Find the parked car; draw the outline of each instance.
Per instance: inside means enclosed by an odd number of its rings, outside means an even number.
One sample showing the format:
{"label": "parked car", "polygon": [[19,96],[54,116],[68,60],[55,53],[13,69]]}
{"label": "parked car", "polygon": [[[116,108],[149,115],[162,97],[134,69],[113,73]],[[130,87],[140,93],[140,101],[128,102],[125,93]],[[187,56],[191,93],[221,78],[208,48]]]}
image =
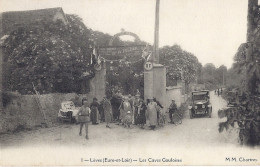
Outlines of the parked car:
{"label": "parked car", "polygon": [[209,90],[203,90],[199,91],[194,91],[192,92],[192,96],[191,103],[189,107],[189,111],[190,119],[191,119],[198,115],[205,116],[209,116],[207,117],[211,118],[212,110],[212,106],[210,102]]}
{"label": "parked car", "polygon": [[237,102],[238,98],[237,100],[238,96],[238,92],[234,90],[230,91],[228,91],[227,94],[227,105],[228,107],[232,107],[237,106]]}
{"label": "parked car", "polygon": [[61,104],[61,108],[58,113],[58,120],[61,122],[67,121],[73,123],[78,121],[77,114],[79,111],[79,107],[75,107],[75,104],[71,101],[63,101]]}

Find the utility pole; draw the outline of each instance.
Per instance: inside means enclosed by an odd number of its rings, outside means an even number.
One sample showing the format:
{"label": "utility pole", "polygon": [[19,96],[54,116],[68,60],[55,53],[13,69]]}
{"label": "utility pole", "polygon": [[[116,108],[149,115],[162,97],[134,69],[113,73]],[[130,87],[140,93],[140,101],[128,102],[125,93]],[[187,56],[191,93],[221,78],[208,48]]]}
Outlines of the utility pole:
{"label": "utility pole", "polygon": [[223,68],[222,73],[223,77],[222,78],[223,81],[222,82],[224,88],[224,70]]}
{"label": "utility pole", "polygon": [[153,54],[153,62],[159,64],[159,12],[160,0],[156,0],[156,4],[155,19],[155,23],[154,38]]}

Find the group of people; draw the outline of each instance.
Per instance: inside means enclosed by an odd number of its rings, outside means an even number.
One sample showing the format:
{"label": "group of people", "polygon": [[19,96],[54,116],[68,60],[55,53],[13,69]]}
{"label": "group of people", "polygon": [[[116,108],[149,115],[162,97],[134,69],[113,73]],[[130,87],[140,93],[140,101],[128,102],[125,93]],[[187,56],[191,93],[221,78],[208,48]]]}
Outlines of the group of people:
{"label": "group of people", "polygon": [[215,94],[219,95],[217,96],[222,95],[222,88],[217,88],[219,89],[215,89]]}
{"label": "group of people", "polygon": [[[102,101],[98,102],[98,98],[93,98],[93,101],[89,104],[88,99],[84,98],[82,100],[82,106],[78,113],[78,121],[80,124],[80,130],[79,135],[82,135],[83,126],[85,126],[86,132],[86,139],[88,139],[88,122],[92,122],[93,125],[97,125],[101,122],[106,122],[106,127],[110,129],[110,123],[113,122],[118,124],[116,125],[122,125],[126,128],[130,128],[132,124],[133,125],[137,125],[144,130],[145,123],[149,125],[150,129],[154,130],[159,123],[159,120],[164,110],[164,108],[156,98],[147,99],[147,101],[142,100],[139,94],[134,96],[128,95],[130,96],[121,96],[120,103],[112,98],[108,99],[105,96]],[[172,100],[172,104],[169,107],[169,117],[171,121],[170,123],[174,123],[172,118],[172,114],[177,110],[177,107],[174,100]]]}

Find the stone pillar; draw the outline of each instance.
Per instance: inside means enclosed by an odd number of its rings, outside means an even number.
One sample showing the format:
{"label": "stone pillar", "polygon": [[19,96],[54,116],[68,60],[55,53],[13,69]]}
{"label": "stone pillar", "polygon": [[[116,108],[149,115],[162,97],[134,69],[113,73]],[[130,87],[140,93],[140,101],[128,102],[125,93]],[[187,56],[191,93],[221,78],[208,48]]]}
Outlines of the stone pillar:
{"label": "stone pillar", "polygon": [[144,74],[144,100],[153,98],[153,70],[147,71],[145,69]]}
{"label": "stone pillar", "polygon": [[161,104],[165,106],[167,102],[166,92],[166,69],[163,65],[159,64],[154,64],[153,69],[153,97],[155,97]]}
{"label": "stone pillar", "polygon": [[3,100],[2,102],[3,98],[2,100],[3,96],[2,98],[3,88],[3,52],[1,44],[0,45],[0,113],[3,109]]}
{"label": "stone pillar", "polygon": [[106,94],[105,93],[106,77],[106,72],[105,63],[102,62],[101,65],[101,69],[96,70],[95,77],[90,81],[92,86],[91,90],[91,94],[93,94],[95,98],[96,97],[100,102]]}
{"label": "stone pillar", "polygon": [[144,99],[150,99],[154,97],[163,105],[166,105],[167,98],[166,95],[166,69],[163,65],[157,64],[153,64],[153,69],[149,70],[150,71],[145,70],[144,75]]}

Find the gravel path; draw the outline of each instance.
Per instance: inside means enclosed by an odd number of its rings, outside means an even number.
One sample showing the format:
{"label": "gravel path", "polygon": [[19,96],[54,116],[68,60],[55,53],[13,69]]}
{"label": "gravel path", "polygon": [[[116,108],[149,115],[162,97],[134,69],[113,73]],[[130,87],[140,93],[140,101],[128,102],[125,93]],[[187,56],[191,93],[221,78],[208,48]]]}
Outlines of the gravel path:
{"label": "gravel path", "polygon": [[[79,129],[79,125],[62,125],[55,127],[24,132],[20,132],[15,134],[5,134],[0,136],[2,155],[7,156],[13,153],[16,149],[23,150],[36,151],[43,150],[38,154],[46,152],[46,155],[55,154],[56,151],[59,152],[64,149],[64,153],[69,150],[70,153],[77,153],[82,152],[81,157],[87,158],[89,154],[102,155],[117,155],[136,156],[140,155],[145,156],[149,155],[164,156],[179,156],[184,159],[189,160],[189,163],[196,164],[203,164],[204,159],[201,161],[196,160],[195,156],[199,157],[203,154],[208,156],[206,162],[213,162],[215,155],[210,153],[214,152],[220,156],[228,151],[228,150],[241,149],[237,141],[237,130],[224,131],[221,135],[218,131],[218,124],[221,120],[217,117],[217,110],[226,106],[226,102],[222,98],[215,95],[211,91],[211,101],[213,108],[212,118],[199,118],[189,119],[187,115],[183,120],[182,124],[177,126],[170,124],[168,124],[163,127],[153,131],[147,129],[143,130],[137,127],[133,127],[132,129],[126,129],[121,126],[113,124],[111,129],[106,128],[105,124],[93,125],[89,125],[89,140],[85,140],[83,132],[83,136],[78,135]],[[74,165],[76,160],[76,162],[80,163],[78,154],[75,154]],[[69,164],[70,161],[64,160],[60,162],[67,162],[64,164]],[[176,165],[180,165],[183,163],[175,164]],[[31,162],[29,158],[27,162]],[[35,161],[36,165],[39,161]],[[58,157],[53,159],[59,159]]]}

